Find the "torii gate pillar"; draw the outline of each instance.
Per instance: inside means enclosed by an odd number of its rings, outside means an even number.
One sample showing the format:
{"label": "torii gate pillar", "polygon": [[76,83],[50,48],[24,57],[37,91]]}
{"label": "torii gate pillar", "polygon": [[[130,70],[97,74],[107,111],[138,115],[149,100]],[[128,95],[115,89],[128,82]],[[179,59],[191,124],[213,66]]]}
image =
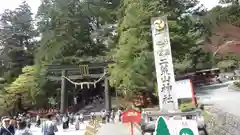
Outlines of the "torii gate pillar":
{"label": "torii gate pillar", "polygon": [[[68,94],[66,88],[66,79],[62,77],[61,78],[61,98],[60,113],[62,114],[66,113],[66,112],[68,105],[67,100]],[[62,76],[67,76],[67,71],[66,70],[62,70]]]}
{"label": "torii gate pillar", "polygon": [[109,111],[111,110],[111,94],[109,90],[109,81],[107,77],[107,70],[108,69],[104,68],[104,73],[106,74],[104,80],[104,84],[105,88],[104,93],[105,105],[105,109]]}

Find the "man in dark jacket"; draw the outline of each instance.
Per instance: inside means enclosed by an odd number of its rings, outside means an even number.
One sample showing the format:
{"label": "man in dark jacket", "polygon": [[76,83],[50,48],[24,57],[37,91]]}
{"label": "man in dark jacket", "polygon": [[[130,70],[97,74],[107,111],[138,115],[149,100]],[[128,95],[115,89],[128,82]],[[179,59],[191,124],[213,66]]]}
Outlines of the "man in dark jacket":
{"label": "man in dark jacket", "polygon": [[0,135],[14,135],[15,134],[15,130],[13,125],[10,124],[10,118],[6,117],[7,118],[3,118],[2,121],[2,126],[0,130]]}

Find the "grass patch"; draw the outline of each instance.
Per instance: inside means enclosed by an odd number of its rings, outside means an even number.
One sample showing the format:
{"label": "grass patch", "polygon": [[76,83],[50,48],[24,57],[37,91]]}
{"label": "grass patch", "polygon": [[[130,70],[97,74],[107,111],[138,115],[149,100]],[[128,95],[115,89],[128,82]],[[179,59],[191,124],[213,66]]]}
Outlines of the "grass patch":
{"label": "grass patch", "polygon": [[191,111],[197,108],[190,102],[187,102],[185,103],[180,104],[180,108],[181,112],[186,112]]}
{"label": "grass patch", "polygon": [[240,81],[239,80],[234,82],[233,81],[233,85],[239,88],[240,88]]}
{"label": "grass patch", "polygon": [[210,114],[206,111],[203,112],[204,119],[205,121],[209,121],[211,118]]}
{"label": "grass patch", "polygon": [[[180,110],[183,112],[191,111],[192,110],[196,109],[196,108],[192,103],[188,102],[189,103],[182,103],[180,106]],[[211,115],[205,110],[203,112],[203,116],[205,121],[209,121],[211,119]]]}
{"label": "grass patch", "polygon": [[233,82],[232,86],[229,87],[232,87],[234,90],[239,91],[240,91],[240,81],[239,80],[234,82]]}

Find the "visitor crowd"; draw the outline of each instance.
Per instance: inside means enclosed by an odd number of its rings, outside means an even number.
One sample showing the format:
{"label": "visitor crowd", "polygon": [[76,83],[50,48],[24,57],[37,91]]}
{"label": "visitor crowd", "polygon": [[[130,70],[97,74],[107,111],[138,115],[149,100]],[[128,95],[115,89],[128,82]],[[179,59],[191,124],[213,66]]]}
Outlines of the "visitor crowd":
{"label": "visitor crowd", "polygon": [[[40,115],[37,115],[35,121],[36,119],[36,127],[41,128],[42,135],[55,135],[55,132],[58,132],[58,125],[62,125],[63,131],[68,129],[70,124],[75,125],[75,130],[79,130],[80,129],[80,125],[83,123],[85,118],[83,113],[77,113],[75,114],[71,113],[67,113],[63,115],[57,114],[59,113],[53,114],[55,113],[50,113],[45,116],[45,119],[40,119]],[[0,131],[0,135],[33,135],[33,134],[30,129],[32,125],[33,121],[33,117],[29,116],[31,115],[25,114],[23,113],[11,118],[12,117],[2,117],[2,121]],[[98,114],[97,116],[95,112],[91,112],[90,115],[91,120],[96,120],[96,117],[100,117],[102,121],[102,123],[121,121],[122,112],[121,109],[116,110],[112,109],[111,111],[103,110]]]}
{"label": "visitor crowd", "polygon": [[100,116],[102,123],[106,123],[113,122],[111,123],[117,122],[121,122],[122,116],[122,109],[118,109],[118,110],[113,109],[109,111],[108,111],[104,109],[104,110],[101,111],[100,113],[101,113],[100,115],[95,113],[96,112],[91,112],[90,114],[92,122],[93,121],[95,121],[98,115],[99,116]]}
{"label": "visitor crowd", "polygon": [[[65,130],[69,128],[69,124],[74,124],[75,121],[75,129],[78,130],[80,129],[80,124],[84,122],[84,118],[83,114],[80,114],[78,113],[74,115],[73,113],[71,114],[69,114],[67,113],[62,116],[60,114],[56,114],[50,113],[46,115],[45,119],[40,119],[40,117],[38,114],[36,117],[36,125],[34,126],[41,128],[42,135],[55,135],[55,131],[56,133],[58,130],[57,125],[63,124],[62,125],[63,130]],[[30,129],[32,125],[33,119],[34,118],[29,115],[23,114],[19,114],[16,116],[11,118],[6,116],[1,119],[2,120],[1,125],[0,131],[0,135],[33,135],[33,134]]]}

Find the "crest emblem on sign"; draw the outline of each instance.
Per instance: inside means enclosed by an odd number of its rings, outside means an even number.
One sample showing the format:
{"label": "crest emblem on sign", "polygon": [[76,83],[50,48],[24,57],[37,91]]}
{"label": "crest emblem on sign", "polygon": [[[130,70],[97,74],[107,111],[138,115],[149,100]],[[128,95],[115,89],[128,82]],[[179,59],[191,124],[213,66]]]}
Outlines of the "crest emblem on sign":
{"label": "crest emblem on sign", "polygon": [[183,130],[182,128],[179,134],[180,135],[194,135],[193,131],[191,129],[187,128],[183,128]]}
{"label": "crest emblem on sign", "polygon": [[82,75],[89,75],[89,69],[88,65],[79,65],[80,73]]}
{"label": "crest emblem on sign", "polygon": [[156,20],[154,23],[154,27],[156,31],[160,32],[161,31],[165,28],[165,22],[162,20]]}

